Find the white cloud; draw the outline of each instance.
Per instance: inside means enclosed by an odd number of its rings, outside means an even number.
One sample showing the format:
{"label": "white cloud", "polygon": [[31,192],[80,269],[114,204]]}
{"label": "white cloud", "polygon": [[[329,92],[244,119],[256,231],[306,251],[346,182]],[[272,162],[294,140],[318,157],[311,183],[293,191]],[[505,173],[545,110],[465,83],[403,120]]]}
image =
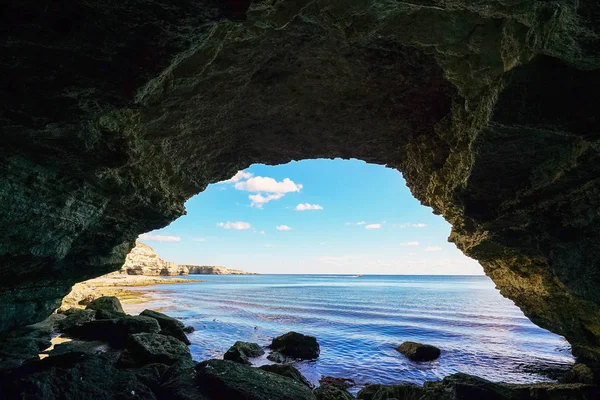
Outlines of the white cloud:
{"label": "white cloud", "polygon": [[292,228],[286,225],[278,225],[280,226],[276,226],[276,229],[280,231],[288,231],[292,230]]}
{"label": "white cloud", "polygon": [[262,208],[264,204],[265,204],[273,200],[277,200],[283,197],[285,195],[282,193],[276,193],[271,195],[263,196],[261,194],[251,195],[248,196],[251,201],[251,205],[252,207],[256,206],[258,208]]}
{"label": "white cloud", "polygon": [[205,238],[199,237],[197,238],[193,238],[192,240],[196,242],[205,242],[206,240]]}
{"label": "white cloud", "polygon": [[240,181],[235,183],[235,189],[253,192],[283,193],[298,192],[302,189],[303,185],[301,184],[297,184],[288,178],[285,178],[283,181],[277,182],[274,178],[257,176],[258,177],[253,177],[245,181]]}
{"label": "white cloud", "polygon": [[295,208],[295,210],[299,211],[316,210],[323,210],[323,208],[321,205],[317,204],[314,204],[304,203],[302,204],[298,204]]}
{"label": "white cloud", "polygon": [[361,222],[357,222],[356,225],[363,225],[367,222],[363,221],[359,221]]}
{"label": "white cloud", "polygon": [[217,183],[219,184],[232,183],[238,182],[242,180],[251,178],[252,177],[252,173],[244,171],[238,171],[233,177],[227,180],[221,181]]}
{"label": "white cloud", "polygon": [[427,226],[426,224],[422,223],[403,223],[401,224],[393,224],[392,226],[395,228],[405,228],[410,227],[419,228],[423,228]]}
{"label": "white cloud", "polygon": [[222,227],[220,228],[228,229],[243,230],[251,228],[251,224],[246,222],[239,222],[241,221],[233,222],[228,221],[226,222],[220,222],[215,225],[218,227]]}
{"label": "white cloud", "polygon": [[266,233],[264,232],[266,231],[262,230],[261,229],[260,234],[264,235]]}
{"label": "white cloud", "polygon": [[164,242],[180,242],[181,238],[178,236],[161,235],[157,235],[146,233],[139,236],[140,241],[141,240],[151,241]]}
{"label": "white cloud", "polygon": [[429,252],[435,252],[442,251],[442,248],[438,246],[430,246],[424,249],[426,250],[424,251]]}
{"label": "white cloud", "polygon": [[414,227],[421,228],[428,226],[427,225],[423,223],[419,223],[417,224],[413,224],[410,226]]}
{"label": "white cloud", "polygon": [[400,243],[400,246],[405,247],[410,247],[419,246],[419,242],[417,241],[413,241],[411,242],[404,242]]}
{"label": "white cloud", "polygon": [[365,229],[377,229],[381,228],[381,224],[370,224],[365,226]]}

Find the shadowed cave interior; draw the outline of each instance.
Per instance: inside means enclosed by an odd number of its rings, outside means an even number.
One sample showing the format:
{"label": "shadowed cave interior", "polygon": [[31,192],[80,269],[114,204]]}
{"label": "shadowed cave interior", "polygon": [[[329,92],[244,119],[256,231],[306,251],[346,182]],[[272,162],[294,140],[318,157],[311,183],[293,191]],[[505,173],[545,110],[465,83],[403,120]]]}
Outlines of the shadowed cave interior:
{"label": "shadowed cave interior", "polygon": [[416,1],[255,1],[246,9],[236,2],[130,0],[116,4],[97,0],[40,7],[28,1],[7,5],[0,19],[2,34],[0,127],[3,133],[0,170],[0,223],[0,331],[7,331],[43,320],[55,309],[74,283],[119,269],[138,234],[162,227],[185,213],[183,202],[213,184],[254,163],[277,164],[308,158],[355,158],[400,169],[415,197],[454,226],[449,239],[468,256],[478,260],[504,296],[513,300],[533,322],[568,339],[578,360],[595,367],[600,357],[599,172],[598,108],[600,88],[598,24],[600,5],[590,1]]}

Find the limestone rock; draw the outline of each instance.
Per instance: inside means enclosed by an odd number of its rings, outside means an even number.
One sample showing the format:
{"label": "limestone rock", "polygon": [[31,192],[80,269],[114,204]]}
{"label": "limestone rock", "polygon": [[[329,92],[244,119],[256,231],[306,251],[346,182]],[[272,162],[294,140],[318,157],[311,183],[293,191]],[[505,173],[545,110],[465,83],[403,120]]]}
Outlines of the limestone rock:
{"label": "limestone rock", "polygon": [[320,347],[315,337],[305,335],[292,331],[273,339],[270,348],[287,356],[299,359],[313,359],[318,357],[320,353]]}
{"label": "limestone rock", "polygon": [[299,370],[292,365],[288,364],[284,365],[272,364],[270,365],[264,365],[258,368],[263,370],[283,376],[294,380],[312,389],[313,385],[301,374]]}
{"label": "limestone rock", "polygon": [[434,346],[415,342],[407,341],[398,346],[396,350],[412,361],[432,361],[438,358],[441,353],[440,349]]}
{"label": "limestone rock", "polygon": [[125,262],[120,272],[131,275],[159,276],[180,275],[187,275],[188,273],[187,268],[176,263],[163,260],[157,254],[150,246],[138,241],[135,246],[127,256]]}
{"label": "limestone rock", "polygon": [[209,398],[215,400],[241,399],[254,400],[315,400],[315,396],[306,386],[291,379],[256,368],[225,360],[209,360],[199,364],[196,369],[198,383]]}
{"label": "limestone rock", "polygon": [[253,357],[257,357],[264,354],[264,350],[259,345],[255,343],[251,343],[247,342],[237,341],[234,345],[230,347],[224,355],[223,359],[232,361],[237,362],[242,364],[251,365],[251,363],[247,358]]}
{"label": "limestone rock", "polygon": [[187,270],[189,274],[219,275],[254,275],[254,273],[246,272],[241,270],[231,269],[221,266],[209,266],[187,265],[182,265]]}
{"label": "limestone rock", "polygon": [[111,312],[125,313],[120,302],[117,297],[111,296],[105,296],[94,300],[87,305],[86,309],[89,310],[97,310],[95,311],[101,310]]}

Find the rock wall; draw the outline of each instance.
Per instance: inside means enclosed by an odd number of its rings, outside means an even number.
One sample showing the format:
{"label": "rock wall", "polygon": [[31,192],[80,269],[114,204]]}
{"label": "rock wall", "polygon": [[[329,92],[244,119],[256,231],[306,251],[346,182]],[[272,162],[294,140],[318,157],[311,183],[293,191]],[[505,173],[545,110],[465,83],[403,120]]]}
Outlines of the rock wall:
{"label": "rock wall", "polygon": [[504,295],[512,299],[535,323],[565,336],[580,351],[590,354],[600,349],[600,184],[599,180],[600,4],[590,0],[413,0],[407,1],[301,0],[259,1],[231,9],[232,2],[124,0],[120,3],[92,0],[42,7],[29,0],[7,6],[0,17],[1,41],[0,127],[3,137],[0,161],[0,290],[0,331],[39,320],[56,308],[73,283],[119,269],[138,234],[162,227],[185,213],[184,201],[213,182],[225,179],[253,163],[277,164],[304,158],[354,157],[401,170],[415,197],[453,224],[451,239],[463,252],[479,260]]}
{"label": "rock wall", "polygon": [[119,272],[130,275],[160,276],[179,275],[188,275],[188,269],[173,262],[169,262],[161,259],[151,247],[141,242],[136,242],[136,245],[127,256],[124,264]]}

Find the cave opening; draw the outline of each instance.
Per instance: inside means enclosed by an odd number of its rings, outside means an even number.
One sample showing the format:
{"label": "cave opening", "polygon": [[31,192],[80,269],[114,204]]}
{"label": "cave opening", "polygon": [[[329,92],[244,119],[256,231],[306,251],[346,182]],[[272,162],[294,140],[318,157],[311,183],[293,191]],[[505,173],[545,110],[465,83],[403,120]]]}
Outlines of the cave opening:
{"label": "cave opening", "polygon": [[[131,290],[143,296],[141,301],[129,293],[123,302],[124,309],[133,316],[148,308],[162,311],[196,328],[190,336],[192,356],[198,361],[222,357],[236,341],[254,342],[265,347],[272,338],[292,330],[317,337],[322,350],[318,359],[291,363],[314,385],[325,375],[353,379],[353,394],[369,383],[386,384],[409,382],[420,384],[459,372],[482,376],[493,381],[524,383],[552,381],[568,371],[574,361],[567,340],[533,324],[512,301],[501,296],[480,265],[446,241],[452,227],[413,197],[398,170],[357,160],[317,159],[272,166],[254,164],[186,201],[186,214],[164,228],[143,234],[137,240],[152,247],[159,258],[173,262],[166,275],[179,275],[185,265],[187,278],[204,282],[158,286]],[[421,364],[408,361],[394,349],[403,341],[423,342],[442,348],[442,356],[433,363]],[[197,266],[215,266],[259,275],[199,275]],[[158,274],[153,266],[127,259],[126,267],[137,274]],[[265,355],[250,359],[254,366],[273,364]]]}

